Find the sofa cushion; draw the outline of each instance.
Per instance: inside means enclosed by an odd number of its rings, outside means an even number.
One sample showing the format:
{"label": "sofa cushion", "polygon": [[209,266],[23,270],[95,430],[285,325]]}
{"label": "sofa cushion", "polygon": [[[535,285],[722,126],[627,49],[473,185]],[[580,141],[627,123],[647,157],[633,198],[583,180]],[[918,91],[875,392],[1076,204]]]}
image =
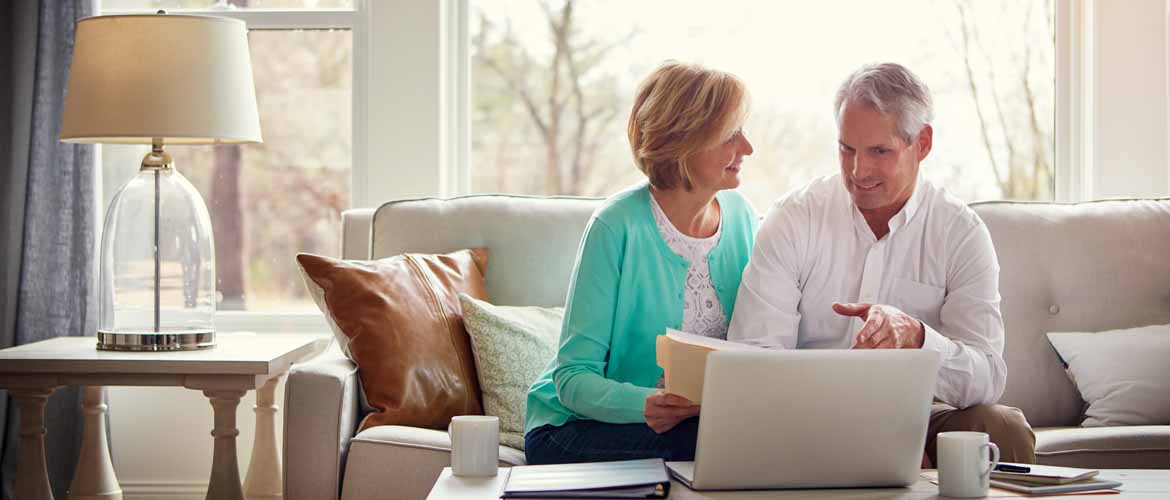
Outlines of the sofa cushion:
{"label": "sofa cushion", "polygon": [[431,428],[446,428],[451,416],[482,413],[477,377],[468,337],[461,318],[457,293],[464,293],[486,300],[483,277],[487,256],[486,249],[472,249],[441,255],[406,254],[373,261],[347,261],[307,254],[297,255],[307,286],[321,310],[327,317],[344,352],[357,364],[365,400],[373,410],[362,422],[361,428],[391,424]]}
{"label": "sofa cushion", "polygon": [[529,388],[556,355],[564,311],[564,307],[548,308],[532,306],[496,306],[460,293],[460,300],[476,363],[485,414],[499,417],[499,434],[501,444],[523,450],[526,403]]}
{"label": "sofa cushion", "polygon": [[601,203],[600,199],[498,195],[472,195],[447,199],[423,199],[394,201],[381,205],[374,214],[371,224],[370,256],[377,258],[408,252],[440,253],[465,248],[489,248],[492,264],[486,271],[486,287],[492,303],[497,305],[554,307],[563,306],[580,241],[591,214]]}
{"label": "sofa cushion", "polygon": [[1091,427],[1133,425],[1170,425],[1170,348],[1170,324],[1095,333],[1049,333],[1048,337],[1064,362],[1079,392],[1088,405],[1082,426]]}
{"label": "sofa cushion", "polygon": [[972,207],[989,228],[1001,268],[1000,276],[1001,306],[1006,333],[1004,355],[1008,370],[1006,389],[1000,403],[1020,408],[1034,427],[1070,426],[1080,424],[1084,404],[1045,335],[1049,332],[1103,331],[1170,322],[1170,236],[1170,200],[1115,200],[1073,204],[1008,202],[973,203]]}
{"label": "sofa cushion", "polygon": [[1087,468],[1170,468],[1170,425],[1107,427],[1060,427],[1035,429],[1037,461],[1042,464]]}

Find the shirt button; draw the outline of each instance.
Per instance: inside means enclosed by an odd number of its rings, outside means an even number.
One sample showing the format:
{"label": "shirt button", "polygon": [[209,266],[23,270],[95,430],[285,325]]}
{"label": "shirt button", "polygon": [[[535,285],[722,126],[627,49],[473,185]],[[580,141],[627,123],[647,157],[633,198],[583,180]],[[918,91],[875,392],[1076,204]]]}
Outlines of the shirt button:
{"label": "shirt button", "polygon": [[1050,314],[1055,315],[1059,313],[1060,312],[1060,308],[1059,306],[1054,304],[1050,306],[1048,310],[1049,310]]}

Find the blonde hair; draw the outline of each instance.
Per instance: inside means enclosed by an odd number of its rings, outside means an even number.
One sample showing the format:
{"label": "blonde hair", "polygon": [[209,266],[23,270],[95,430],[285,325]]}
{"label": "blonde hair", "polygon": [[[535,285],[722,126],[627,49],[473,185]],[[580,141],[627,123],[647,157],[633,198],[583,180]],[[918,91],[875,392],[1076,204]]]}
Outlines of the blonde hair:
{"label": "blonde hair", "polygon": [[705,68],[699,65],[667,60],[641,83],[628,121],[628,136],[635,163],[648,178],[651,185],[660,189],[674,189],[680,185],[688,191],[694,188],[687,161],[694,155],[728,140],[738,131],[746,117],[750,99],[745,86],[741,80],[729,73]]}

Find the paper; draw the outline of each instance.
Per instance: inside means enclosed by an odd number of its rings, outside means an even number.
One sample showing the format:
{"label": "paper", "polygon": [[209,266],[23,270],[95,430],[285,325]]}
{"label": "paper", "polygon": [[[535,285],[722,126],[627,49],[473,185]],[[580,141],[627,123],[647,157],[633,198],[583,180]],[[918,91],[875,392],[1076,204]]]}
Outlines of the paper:
{"label": "paper", "polygon": [[667,333],[656,338],[656,353],[657,363],[664,371],[666,391],[686,398],[696,404],[701,404],[707,355],[712,351],[745,351],[768,352],[766,348],[691,334],[668,328]]}

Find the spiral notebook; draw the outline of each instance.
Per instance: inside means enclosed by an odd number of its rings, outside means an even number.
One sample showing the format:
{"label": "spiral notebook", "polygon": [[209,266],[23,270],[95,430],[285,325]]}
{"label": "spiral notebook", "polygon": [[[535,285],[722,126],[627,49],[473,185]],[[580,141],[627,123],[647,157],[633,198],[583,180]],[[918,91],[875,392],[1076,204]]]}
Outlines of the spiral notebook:
{"label": "spiral notebook", "polygon": [[664,461],[659,459],[625,461],[512,467],[501,498],[664,498],[669,494],[670,482]]}

